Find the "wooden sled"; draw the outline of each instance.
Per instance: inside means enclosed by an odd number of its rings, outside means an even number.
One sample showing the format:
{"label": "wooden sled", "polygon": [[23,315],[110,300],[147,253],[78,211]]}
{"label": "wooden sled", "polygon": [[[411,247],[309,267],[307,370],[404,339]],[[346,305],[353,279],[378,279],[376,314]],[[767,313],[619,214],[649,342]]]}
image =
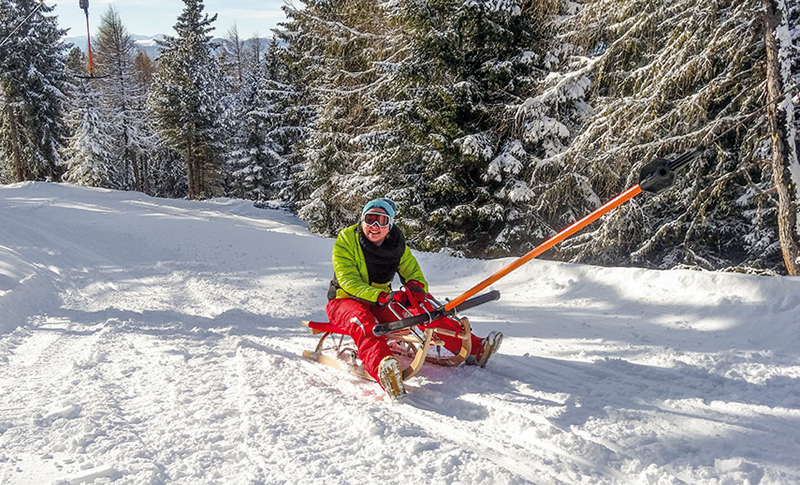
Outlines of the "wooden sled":
{"label": "wooden sled", "polygon": [[[410,363],[403,368],[403,380],[410,379],[418,373],[425,362],[443,366],[457,366],[464,362],[471,353],[471,328],[467,318],[463,317],[457,320],[450,318],[455,323],[460,323],[461,328],[458,332],[433,325],[425,327],[412,327],[389,333],[385,337],[394,355],[410,358]],[[322,334],[314,351],[303,351],[303,357],[332,367],[341,369],[369,380],[373,379],[366,372],[357,356],[357,350],[352,339],[339,328],[326,322],[303,321],[302,324],[310,328],[311,334]],[[441,351],[444,345],[439,336],[457,337],[462,343],[458,354],[442,356]],[[436,355],[428,355],[431,348],[436,348]]]}

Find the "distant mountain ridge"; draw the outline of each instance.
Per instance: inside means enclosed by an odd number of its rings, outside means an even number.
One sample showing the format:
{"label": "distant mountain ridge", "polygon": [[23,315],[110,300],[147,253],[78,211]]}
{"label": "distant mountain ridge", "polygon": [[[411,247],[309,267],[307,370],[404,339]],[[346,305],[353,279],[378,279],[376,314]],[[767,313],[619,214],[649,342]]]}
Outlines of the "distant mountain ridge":
{"label": "distant mountain ridge", "polygon": [[[131,34],[139,51],[143,52],[152,59],[158,57],[158,47],[157,40],[161,40],[166,36],[163,34],[158,34],[154,36],[150,36]],[[88,52],[88,44],[86,36],[72,36],[70,37],[65,37],[64,41],[70,43],[79,48],[84,52]],[[266,53],[270,40],[266,38],[257,38],[261,45],[261,50]],[[211,41],[217,44],[223,43],[225,39],[219,38],[215,38]],[[253,42],[253,39],[244,40],[246,44]]]}

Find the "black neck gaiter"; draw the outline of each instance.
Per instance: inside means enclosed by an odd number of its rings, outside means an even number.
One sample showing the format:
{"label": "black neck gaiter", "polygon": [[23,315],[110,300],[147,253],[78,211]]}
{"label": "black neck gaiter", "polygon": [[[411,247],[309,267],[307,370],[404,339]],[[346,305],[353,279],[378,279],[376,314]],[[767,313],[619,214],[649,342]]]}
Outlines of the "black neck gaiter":
{"label": "black neck gaiter", "polygon": [[401,258],[406,248],[404,236],[397,226],[393,226],[389,233],[380,246],[377,246],[367,239],[359,225],[355,228],[359,233],[359,241],[362,248],[367,266],[370,283],[374,283],[383,284],[391,282],[398,270]]}

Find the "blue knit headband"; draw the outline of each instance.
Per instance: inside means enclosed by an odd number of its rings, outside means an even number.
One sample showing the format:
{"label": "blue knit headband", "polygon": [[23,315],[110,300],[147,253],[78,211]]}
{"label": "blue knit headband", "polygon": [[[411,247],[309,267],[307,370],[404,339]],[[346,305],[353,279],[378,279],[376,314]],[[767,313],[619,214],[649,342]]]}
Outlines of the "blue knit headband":
{"label": "blue knit headband", "polygon": [[395,202],[390,199],[386,198],[380,198],[378,199],[374,199],[368,202],[364,207],[362,211],[362,216],[371,209],[375,208],[379,208],[384,210],[391,219],[394,219],[396,215],[397,209]]}

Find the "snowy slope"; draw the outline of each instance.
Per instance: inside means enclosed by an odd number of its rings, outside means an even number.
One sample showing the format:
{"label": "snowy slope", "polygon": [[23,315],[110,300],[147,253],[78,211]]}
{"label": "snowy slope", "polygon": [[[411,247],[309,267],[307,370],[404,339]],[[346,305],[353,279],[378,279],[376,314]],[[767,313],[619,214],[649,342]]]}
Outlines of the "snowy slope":
{"label": "snowy slope", "polygon": [[[128,484],[408,484],[799,484],[800,476],[800,280],[699,272],[614,269],[533,261],[497,284],[503,299],[468,312],[477,334],[499,328],[508,338],[486,369],[425,367],[409,384],[412,395],[396,404],[385,400],[378,385],[302,359],[298,354],[316,344],[297,321],[323,318],[332,240],[315,237],[289,213],[252,208],[250,203],[226,199],[204,202],[156,199],[137,194],[40,183],[0,186],[0,454],[0,484],[101,483]],[[438,254],[417,254],[436,295],[452,298],[509,262],[457,259]]]}

